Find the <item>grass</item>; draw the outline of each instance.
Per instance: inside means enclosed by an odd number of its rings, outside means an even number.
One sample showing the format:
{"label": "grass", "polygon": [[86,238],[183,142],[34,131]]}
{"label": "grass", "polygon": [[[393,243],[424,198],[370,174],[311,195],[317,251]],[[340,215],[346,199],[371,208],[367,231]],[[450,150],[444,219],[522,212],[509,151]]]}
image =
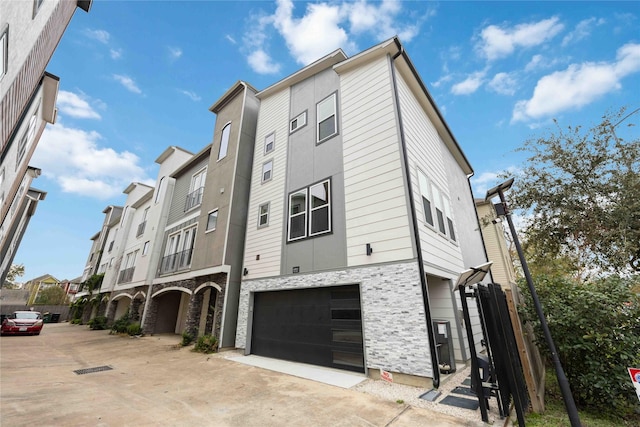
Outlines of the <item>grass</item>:
{"label": "grass", "polygon": [[[545,412],[542,414],[529,413],[525,415],[525,422],[527,427],[569,427],[571,426],[558,384],[554,373],[547,370],[545,397]],[[590,411],[586,409],[578,410],[580,420],[583,427],[632,427],[640,425],[640,414],[627,415],[624,419],[611,413],[604,413],[600,411]]]}

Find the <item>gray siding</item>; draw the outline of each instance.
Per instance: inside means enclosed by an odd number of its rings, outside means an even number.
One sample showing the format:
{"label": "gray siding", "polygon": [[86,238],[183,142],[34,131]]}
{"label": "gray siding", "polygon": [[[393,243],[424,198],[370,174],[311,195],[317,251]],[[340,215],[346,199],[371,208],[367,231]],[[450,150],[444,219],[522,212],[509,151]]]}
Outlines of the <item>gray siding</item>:
{"label": "gray siding", "polygon": [[176,179],[175,185],[170,207],[167,224],[172,224],[184,217],[193,213],[192,211],[185,213],[184,209],[185,207],[186,197],[189,192],[192,177],[194,173],[200,170],[208,164],[209,159],[206,157],[199,162],[194,164],[187,170],[183,172]]}

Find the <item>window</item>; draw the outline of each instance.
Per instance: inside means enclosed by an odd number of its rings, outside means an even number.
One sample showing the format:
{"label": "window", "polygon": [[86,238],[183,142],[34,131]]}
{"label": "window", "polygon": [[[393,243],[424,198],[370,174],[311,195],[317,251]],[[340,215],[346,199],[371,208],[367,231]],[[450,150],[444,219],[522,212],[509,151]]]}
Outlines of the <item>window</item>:
{"label": "window", "polygon": [[317,142],[320,143],[329,138],[337,133],[336,97],[336,93],[335,93],[324,99],[324,100],[317,104]]}
{"label": "window", "polygon": [[108,252],[111,252],[113,248],[114,244],[114,240],[111,240],[111,241],[108,248]]}
{"label": "window", "polygon": [[148,206],[144,211],[142,220],[138,226],[136,234],[136,238],[142,236],[145,230],[146,226],[147,219],[148,213],[150,208]]}
{"label": "window", "polygon": [[258,228],[267,226],[269,221],[269,210],[270,204],[266,203],[259,206]]}
{"label": "window", "polygon": [[163,189],[165,177],[162,177],[158,185],[155,199],[155,203],[157,204],[159,200]]}
{"label": "window", "polygon": [[302,127],[306,125],[307,119],[307,112],[305,111],[293,119],[290,123],[290,133],[292,133]]}
{"label": "window", "polygon": [[273,151],[275,143],[275,134],[273,131],[272,133],[266,136],[265,139],[265,146],[264,153],[266,154],[272,151]]}
{"label": "window", "polygon": [[448,228],[447,229],[449,237],[451,240],[456,241],[456,236],[454,228],[453,219],[452,221],[451,209],[449,201],[446,197],[443,197],[444,209],[444,211]]}
{"label": "window", "polygon": [[7,73],[8,65],[8,26],[6,26],[0,35],[0,79]]}
{"label": "window", "polygon": [[202,202],[202,198],[204,190],[206,175],[206,167],[194,174],[191,181],[189,193],[187,195],[185,205],[185,212],[195,207],[200,206]]}
{"label": "window", "polygon": [[312,237],[330,232],[331,230],[331,215],[330,180],[326,180],[321,182],[291,193],[289,197],[289,210],[288,241],[294,241],[307,237]]}
{"label": "window", "polygon": [[17,169],[23,158],[29,146],[31,145],[35,138],[38,115],[39,109],[39,104],[35,110],[29,121],[27,130],[22,137],[19,143],[18,148],[16,169]]}
{"label": "window", "polygon": [[196,235],[196,226],[191,226],[173,234],[168,237],[165,249],[165,255],[162,260],[160,267],[160,274],[164,274],[187,269],[190,267]]}
{"label": "window", "polygon": [[430,184],[426,176],[418,169],[419,186],[421,194],[424,213],[425,221],[432,226],[434,225],[431,203],[431,199]]}
{"label": "window", "polygon": [[230,129],[231,123],[229,123],[223,128],[222,132],[219,152],[218,159],[219,160],[223,159],[227,154],[229,140],[230,134]]}
{"label": "window", "polygon": [[125,220],[126,214],[128,210],[128,206],[125,206],[125,207],[122,213],[121,218],[121,223],[119,224],[123,225]]}
{"label": "window", "polygon": [[424,213],[425,222],[436,229],[440,233],[447,237],[454,242],[456,241],[456,236],[454,224],[452,217],[452,211],[449,199],[444,195],[442,191],[431,182],[422,171],[418,170],[418,178]]}
{"label": "window", "polygon": [[262,182],[264,182],[268,181],[272,178],[273,160],[269,160],[269,161],[263,164],[262,175]]}
{"label": "window", "polygon": [[142,255],[147,255],[150,243],[150,241],[146,241],[143,246]]}
{"label": "window", "polygon": [[45,0],[34,0],[34,4],[33,11],[32,20],[36,16],[39,10],[39,9],[44,1]]}
{"label": "window", "polygon": [[211,231],[216,229],[217,224],[218,210],[216,209],[208,214],[207,222],[206,231]]}
{"label": "window", "polygon": [[5,168],[3,167],[1,171],[0,169],[0,187],[3,184],[5,176]]}
{"label": "window", "polygon": [[446,234],[446,230],[444,220],[443,209],[442,205],[441,196],[439,189],[435,187],[432,188],[434,199],[434,203],[436,212],[437,224],[438,222],[437,228],[442,234]]}

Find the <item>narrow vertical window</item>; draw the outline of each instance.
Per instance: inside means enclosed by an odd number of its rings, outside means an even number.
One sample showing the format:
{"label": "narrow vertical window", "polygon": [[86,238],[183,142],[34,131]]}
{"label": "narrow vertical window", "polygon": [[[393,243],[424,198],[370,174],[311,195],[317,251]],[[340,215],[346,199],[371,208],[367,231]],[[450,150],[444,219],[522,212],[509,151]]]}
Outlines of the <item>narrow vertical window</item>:
{"label": "narrow vertical window", "polygon": [[143,246],[142,255],[147,255],[150,243],[150,241],[146,241]]}
{"label": "narrow vertical window", "polygon": [[162,192],[163,190],[163,188],[165,177],[162,177],[158,185],[155,199],[155,203],[158,203],[159,200]]}
{"label": "narrow vertical window", "polygon": [[273,162],[272,160],[269,161],[263,164],[262,175],[262,182],[264,182],[268,181],[272,178]]}
{"label": "narrow vertical window", "polygon": [[228,148],[230,133],[230,129],[231,123],[228,123],[223,129],[222,131],[218,160],[220,160],[226,157]]}
{"label": "narrow vertical window", "polygon": [[334,93],[317,104],[317,142],[320,143],[337,133],[336,101],[336,94]]}
{"label": "narrow vertical window", "polygon": [[289,233],[288,240],[295,240],[306,237],[307,223],[306,217],[307,195],[307,190],[306,188],[291,194],[289,200]]}
{"label": "narrow vertical window", "polygon": [[456,241],[456,236],[454,228],[454,222],[453,224],[451,209],[449,200],[445,197],[443,197],[444,207],[444,211],[447,223],[449,236],[451,240]]}
{"label": "narrow vertical window", "polygon": [[431,200],[430,189],[430,185],[428,180],[426,176],[419,170],[418,171],[419,186],[421,195],[424,214],[425,222],[432,226],[434,225]]}
{"label": "narrow vertical window", "polygon": [[442,204],[442,200],[440,195],[440,191],[434,186],[432,188],[433,194],[437,220],[438,224],[438,229],[442,234],[446,234],[446,231],[444,217]]}
{"label": "narrow vertical window", "polygon": [[44,0],[34,0],[34,4],[33,9],[32,20],[36,16]]}
{"label": "narrow vertical window", "polygon": [[327,232],[331,230],[330,199],[330,188],[329,181],[325,181],[310,187],[310,211],[309,232],[309,236],[311,236]]}
{"label": "narrow vertical window", "polygon": [[0,80],[7,73],[8,65],[8,24],[2,31],[0,35]]}
{"label": "narrow vertical window", "polygon": [[217,225],[218,210],[216,209],[208,214],[206,230],[207,231],[215,230]]}
{"label": "narrow vertical window", "polygon": [[272,151],[273,151],[275,144],[275,133],[272,132],[272,133],[266,136],[265,140],[265,144],[264,153],[266,154]]}
{"label": "narrow vertical window", "polygon": [[259,206],[259,210],[258,227],[264,227],[268,225],[269,219],[269,203],[266,203]]}

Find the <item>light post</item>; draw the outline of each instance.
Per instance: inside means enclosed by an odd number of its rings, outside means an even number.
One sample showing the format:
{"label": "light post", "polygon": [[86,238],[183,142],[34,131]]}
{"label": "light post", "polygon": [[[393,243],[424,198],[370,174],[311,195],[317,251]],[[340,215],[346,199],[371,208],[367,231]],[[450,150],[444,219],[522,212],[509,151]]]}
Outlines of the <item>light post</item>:
{"label": "light post", "polygon": [[494,205],[498,216],[504,216],[507,220],[510,230],[532,298],[535,309],[542,327],[543,333],[551,354],[552,359],[555,369],[558,382],[569,418],[572,427],[580,427],[581,425],[577,410],[569,384],[558,356],[556,348],[552,337],[531,277],[525,257],[521,246],[505,199],[504,192],[510,189],[515,179],[512,178],[487,191],[485,200],[488,201],[498,194],[501,202]]}

